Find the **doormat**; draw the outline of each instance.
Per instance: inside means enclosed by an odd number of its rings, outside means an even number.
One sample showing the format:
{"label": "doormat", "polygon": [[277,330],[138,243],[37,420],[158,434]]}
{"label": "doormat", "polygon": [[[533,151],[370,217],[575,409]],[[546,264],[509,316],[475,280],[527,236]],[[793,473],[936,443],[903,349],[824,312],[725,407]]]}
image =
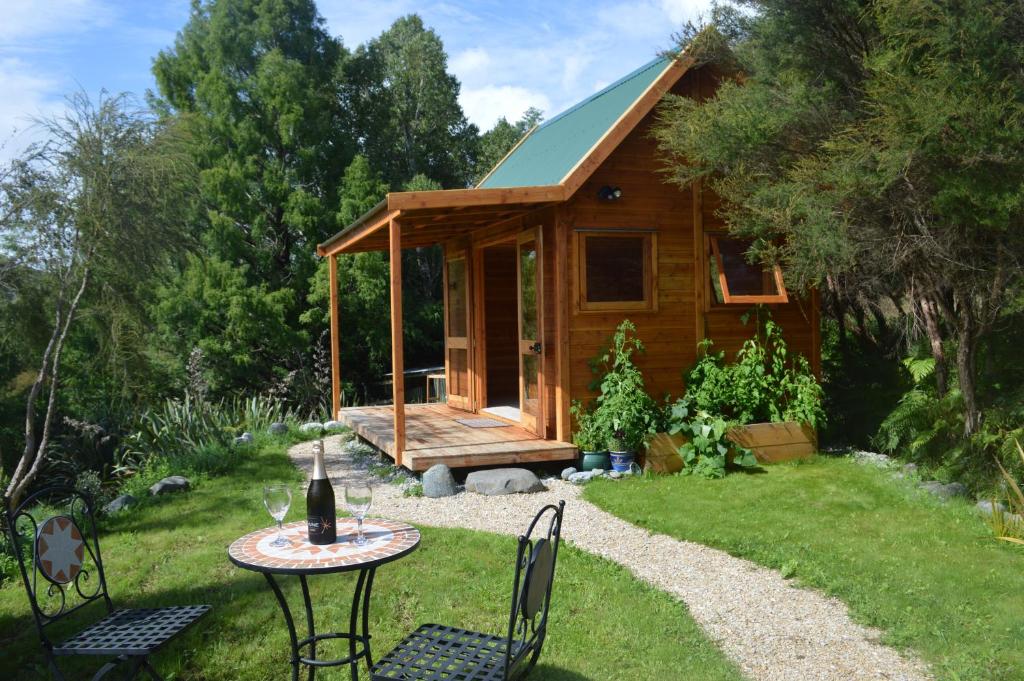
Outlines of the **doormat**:
{"label": "doormat", "polygon": [[506,427],[510,424],[498,420],[487,418],[475,418],[471,419],[454,419],[459,423],[468,427],[475,428],[487,428]]}

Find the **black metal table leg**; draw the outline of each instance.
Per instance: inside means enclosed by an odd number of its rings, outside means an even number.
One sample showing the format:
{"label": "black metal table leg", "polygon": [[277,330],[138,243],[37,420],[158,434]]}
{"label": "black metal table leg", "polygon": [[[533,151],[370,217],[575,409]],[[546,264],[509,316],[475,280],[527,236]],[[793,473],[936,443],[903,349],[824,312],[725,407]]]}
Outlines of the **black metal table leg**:
{"label": "black metal table leg", "polygon": [[292,681],[298,681],[300,658],[298,641],[294,624],[287,602],[281,590],[272,574],[268,572],[264,574],[274,593],[283,612],[290,636],[291,654],[290,662],[292,666]]}
{"label": "black metal table leg", "polygon": [[362,633],[364,641],[366,661],[368,673],[372,673],[373,661],[371,650],[370,641],[371,637],[369,631],[368,620],[372,589],[376,568],[369,568],[365,591],[363,596],[362,613]]}
{"label": "black metal table leg", "polygon": [[[308,634],[310,641],[310,658],[316,660],[316,635],[312,608],[307,581],[305,575],[299,575],[305,610],[307,624]],[[308,674],[308,681],[314,681],[316,668],[314,665],[309,665]]]}
{"label": "black metal table leg", "polygon": [[[350,610],[349,630],[345,632],[324,633],[316,634],[313,609],[306,575],[299,575],[309,636],[300,640],[297,635],[295,623],[283,592],[271,573],[264,573],[282,610],[289,633],[291,649],[292,681],[298,681],[300,665],[305,665],[309,668],[308,679],[314,681],[316,669],[320,667],[349,665],[352,681],[359,681],[358,667],[360,658],[365,658],[368,671],[372,671],[373,662],[370,644],[369,621],[369,609],[375,568],[359,570]],[[334,660],[317,659],[316,643],[326,639],[347,639],[349,643],[348,657]],[[310,655],[304,657],[301,652],[308,646]]]}

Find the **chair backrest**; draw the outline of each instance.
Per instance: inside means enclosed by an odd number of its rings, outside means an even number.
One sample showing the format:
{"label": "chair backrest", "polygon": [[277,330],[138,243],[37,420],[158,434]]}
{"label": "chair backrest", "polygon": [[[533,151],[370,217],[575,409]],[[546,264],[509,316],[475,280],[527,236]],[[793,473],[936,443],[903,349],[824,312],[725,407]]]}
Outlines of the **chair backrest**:
{"label": "chair backrest", "polygon": [[538,512],[523,535],[519,537],[506,651],[505,678],[509,679],[524,675],[533,667],[540,655],[545,638],[555,567],[560,541],[563,514],[565,502],[561,500],[558,505],[547,505]]}
{"label": "chair backrest", "polygon": [[[103,599],[109,613],[114,609],[108,594],[97,537],[92,497],[70,487],[51,487],[32,494],[12,510],[5,500],[6,523],[12,549],[16,556],[41,640],[48,648],[53,646],[46,634],[46,627],[94,601]],[[61,510],[50,516],[47,511],[55,506]]]}

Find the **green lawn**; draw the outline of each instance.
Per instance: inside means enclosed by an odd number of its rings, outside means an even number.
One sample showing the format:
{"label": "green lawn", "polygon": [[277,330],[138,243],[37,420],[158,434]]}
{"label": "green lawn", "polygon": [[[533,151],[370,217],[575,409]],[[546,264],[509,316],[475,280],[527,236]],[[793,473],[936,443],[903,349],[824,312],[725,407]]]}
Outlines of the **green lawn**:
{"label": "green lawn", "polygon": [[[213,612],[156,658],[156,667],[171,679],[278,679],[287,678],[287,634],[280,612],[262,576],[234,568],[227,559],[225,548],[236,536],[271,523],[261,504],[261,485],[273,481],[301,482],[279,444],[269,444],[228,477],[205,480],[192,492],[160,499],[125,516],[108,520],[101,531],[102,548],[115,603],[135,607],[195,603],[212,603]],[[633,579],[623,568],[566,546],[560,553],[548,640],[534,678],[567,681],[622,679],[740,679],[740,673],[702,633],[679,602]],[[420,548],[408,557],[378,570],[371,611],[375,650],[381,655],[417,624],[434,621],[499,632],[506,626],[515,544],[512,538],[482,533],[425,528]],[[46,678],[24,591],[17,582],[0,589],[0,677],[7,679]],[[329,622],[347,622],[352,579],[338,575],[311,579],[319,626],[326,630]],[[300,519],[304,502],[299,497],[288,519]],[[74,678],[85,678],[86,665],[73,665]],[[300,609],[297,584],[290,583],[290,596]],[[346,676],[334,670],[327,678]]]}
{"label": "green lawn", "polygon": [[945,679],[1024,679],[1024,550],[992,539],[987,527],[965,501],[943,504],[914,489],[911,483],[893,480],[888,473],[844,459],[820,457],[809,463],[773,465],[758,473],[732,475],[716,481],[677,476],[619,482],[597,481],[586,488],[587,499],[624,519],[668,535],[713,546],[773,568],[846,601],[857,620],[884,630],[886,643],[915,650],[930,663],[938,677]]}

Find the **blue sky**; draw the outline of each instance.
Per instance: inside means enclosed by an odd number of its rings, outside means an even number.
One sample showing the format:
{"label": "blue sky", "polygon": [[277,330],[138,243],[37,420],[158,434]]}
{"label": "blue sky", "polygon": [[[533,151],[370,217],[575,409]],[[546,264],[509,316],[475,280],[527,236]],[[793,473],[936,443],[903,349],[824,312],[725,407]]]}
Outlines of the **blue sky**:
{"label": "blue sky", "polygon": [[[332,35],[340,35],[350,49],[382,32],[398,17],[415,11],[441,36],[449,56],[449,69],[462,81],[461,103],[471,121],[486,129],[502,114],[514,121],[529,105],[541,108],[548,118],[642,64],[671,44],[670,35],[686,21],[708,11],[710,0],[522,0],[507,2],[488,0],[319,0],[318,6]],[[60,111],[64,95],[81,87],[95,97],[102,87],[113,92],[129,91],[140,95],[154,86],[150,70],[151,61],[160,49],[170,46],[188,16],[189,0],[4,0],[0,32],[0,159],[9,158],[34,137],[29,118]]]}

